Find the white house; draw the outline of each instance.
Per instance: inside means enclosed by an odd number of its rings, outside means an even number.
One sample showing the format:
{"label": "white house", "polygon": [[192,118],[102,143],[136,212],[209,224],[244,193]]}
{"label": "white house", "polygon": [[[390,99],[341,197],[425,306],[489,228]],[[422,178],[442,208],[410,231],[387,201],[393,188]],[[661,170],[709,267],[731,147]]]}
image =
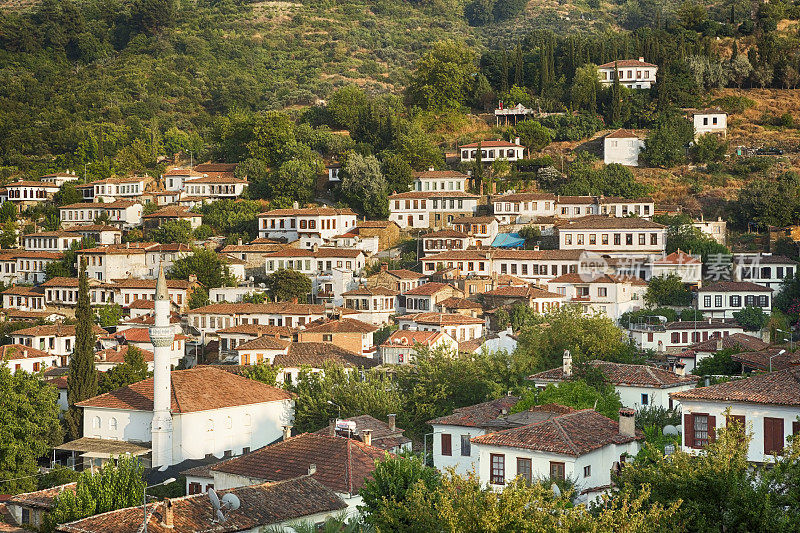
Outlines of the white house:
{"label": "white house", "polygon": [[683,450],[693,452],[701,449],[714,439],[716,429],[735,422],[748,433],[752,433],[748,453],[748,460],[759,463],[770,462],[776,455],[780,455],[786,444],[786,436],[800,434],[800,367],[794,366],[775,372],[754,375],[750,377],[672,394],[673,398],[681,403],[683,414]]}
{"label": "white house", "polygon": [[382,325],[388,323],[391,316],[397,313],[397,301],[398,291],[379,286],[370,287],[366,286],[361,286],[342,293],[343,306],[354,313],[350,317],[375,325]]}
{"label": "white house", "polygon": [[424,258],[422,262],[422,273],[428,277],[443,269],[453,269],[462,277],[491,276],[495,273],[499,276],[511,275],[529,282],[543,282],[561,274],[578,272],[585,253],[583,249],[549,250],[483,250],[447,251]]}
{"label": "white house", "polygon": [[417,348],[424,347],[433,350],[440,348],[455,353],[458,349],[458,343],[447,334],[433,331],[396,330],[380,347],[380,356],[383,364],[411,364],[414,360]]}
{"label": "white house", "polygon": [[402,229],[420,229],[449,227],[455,219],[467,216],[471,216],[477,211],[479,196],[461,191],[411,191],[389,195],[389,220],[396,222]]}
{"label": "white house", "polygon": [[[687,373],[692,372],[703,359],[713,356],[716,352],[726,349],[735,349],[739,355],[753,353],[768,354],[769,344],[757,337],[742,333],[734,333],[729,335],[712,337],[707,340],[693,344],[678,354],[667,357],[668,362],[674,361],[683,365],[683,371]],[[780,359],[775,359],[777,365]]]}
{"label": "white house", "polygon": [[[414,180],[414,190],[419,191],[465,191],[467,188],[467,183],[469,176],[460,172],[447,170],[438,171],[431,169],[420,172],[414,172],[412,176]],[[392,191],[395,192],[405,192],[403,191]]]}
{"label": "white house", "polygon": [[614,83],[614,79],[618,76],[620,84],[633,89],[650,89],[656,81],[658,67],[657,65],[645,62],[643,57],[639,57],[638,60],[630,59],[613,61],[597,66],[599,79],[602,85],[608,87]]}
{"label": "white house", "polygon": [[477,151],[480,146],[481,152],[481,158],[483,162],[492,162],[496,160],[505,159],[509,161],[516,161],[524,158],[524,147],[520,143],[519,138],[515,138],[515,142],[511,142],[500,140],[488,140],[476,142],[459,146],[460,157],[461,163],[475,161],[477,158]]}
{"label": "white house", "polygon": [[693,123],[694,135],[695,141],[703,135],[710,134],[719,135],[723,137],[727,137],[727,113],[719,108],[708,108],[710,109],[694,110],[690,111],[690,115]]}
{"label": "white house", "polygon": [[[291,425],[294,417],[294,401],[292,393],[209,366],[170,372],[172,431],[172,465],[188,459],[201,459],[210,454],[220,458],[234,453],[239,454],[262,447],[278,439],[283,433],[282,426]],[[152,440],[151,427],[153,413],[154,377],[80,402],[78,406],[83,408],[83,439],[119,440],[148,446]],[[85,442],[85,457],[95,457],[91,442]]]}
{"label": "white house", "polygon": [[60,188],[64,183],[69,182],[74,182],[80,179],[74,171],[67,170],[66,172],[61,172],[51,173],[40,177],[40,181],[47,183],[50,183]]}
{"label": "white house", "polygon": [[175,168],[167,171],[163,174],[161,176],[167,191],[183,191],[186,182],[195,179],[204,178],[206,174],[189,169]]}
{"label": "white house", "polygon": [[43,311],[45,308],[45,297],[43,289],[26,286],[13,286],[2,292],[2,305],[4,309],[15,309],[25,311],[33,310],[34,311]]}
{"label": "white house", "polygon": [[684,284],[699,286],[702,280],[702,262],[699,258],[688,254],[679,249],[678,250],[659,259],[654,259],[651,264],[651,279],[655,277],[664,277],[672,275],[678,276]]}
{"label": "white house", "polygon": [[557,198],[554,194],[541,192],[529,192],[527,193],[510,193],[498,196],[492,197],[491,202],[494,215],[504,224],[520,224],[529,222],[541,217],[551,217],[556,215]]}
{"label": "white house", "polygon": [[788,278],[792,279],[797,271],[798,262],[782,256],[765,253],[746,254],[742,253],[733,255],[733,277],[734,281],[750,282],[768,288],[779,289],[782,283]]}
{"label": "white house", "polygon": [[276,326],[301,327],[309,323],[326,317],[331,313],[340,313],[349,317],[355,313],[342,308],[327,308],[323,305],[307,304],[287,302],[254,304],[250,303],[213,303],[209,305],[189,310],[186,314],[188,323],[204,334],[214,334],[219,330],[247,324]]}
{"label": "white house", "polygon": [[683,321],[667,322],[665,318],[661,320],[656,319],[648,322],[630,323],[628,330],[629,336],[634,342],[637,347],[643,350],[652,350],[662,353],[677,353],[693,344],[715,338],[723,338],[738,333],[744,333],[743,327],[732,319],[712,319],[693,321]]}
{"label": "white house", "polygon": [[68,250],[73,243],[79,241],[84,237],[80,234],[74,231],[56,230],[58,231],[39,232],[21,236],[21,240],[24,248],[29,251],[38,251],[61,252]]}
{"label": "white house", "polygon": [[614,163],[629,166],[639,166],[639,154],[646,142],[639,138],[637,134],[630,130],[620,129],[604,137],[604,164],[610,164]]}
{"label": "white house", "polygon": [[[75,325],[66,325],[59,323],[50,325],[39,325],[14,331],[10,335],[13,344],[21,345],[47,352],[52,355],[61,357],[61,366],[66,366],[75,346]],[[104,335],[108,332],[95,325],[93,329],[96,335]]]}
{"label": "white house", "polygon": [[462,217],[454,219],[452,223],[453,230],[465,233],[470,236],[470,245],[478,247],[486,247],[490,246],[497,236],[499,232],[499,220],[493,216]]}
{"label": "white house", "polygon": [[597,275],[572,273],[559,276],[546,282],[545,285],[550,292],[567,297],[568,301],[581,306],[586,314],[601,313],[616,321],[624,312],[640,310],[644,305],[644,296],[647,290],[647,283],[638,278],[619,278],[611,275],[603,274]]}
{"label": "white house", "polygon": [[584,250],[608,255],[612,257],[646,257],[652,254],[663,255],[666,243],[666,227],[646,219],[634,217],[610,217],[602,216],[589,216],[565,221],[557,226],[559,246],[563,250]]}
{"label": "white house", "polygon": [[771,313],[773,289],[750,282],[720,281],[704,286],[698,290],[698,310],[706,316],[714,318],[733,318],[733,313],[740,311],[746,307],[755,307],[760,308],[767,314]]}
{"label": "white house", "polygon": [[94,188],[94,198],[107,202],[112,202],[122,199],[136,199],[140,198],[144,191],[147,183],[154,181],[149,177],[130,176],[132,177],[111,178],[95,181],[90,183]]}
{"label": "white house", "polygon": [[[619,395],[623,406],[637,409],[653,406],[657,406],[666,409],[673,409],[677,403],[670,397],[670,393],[686,391],[692,389],[696,386],[698,378],[694,376],[682,376],[664,369],[647,365],[623,364],[597,360],[587,363],[602,373],[606,381],[614,386],[615,390]],[[536,387],[545,388],[549,383],[557,384],[572,378],[572,359],[568,352],[564,354],[563,366],[528,376],[528,380],[533,381]]]}
{"label": "white house", "polygon": [[287,247],[269,254],[265,261],[265,272],[268,276],[277,270],[284,269],[296,270],[312,278],[325,274],[329,274],[334,268],[343,269],[351,272],[355,275],[359,275],[364,268],[366,260],[364,251],[357,249],[326,247],[318,247],[314,244],[311,249]]}
{"label": "white house", "polygon": [[5,185],[8,197],[8,201],[18,204],[25,205],[29,205],[50,200],[60,187],[52,183],[37,181],[16,181]]}
{"label": "white house", "polygon": [[146,251],[142,246],[109,246],[84,249],[80,250],[76,253],[78,264],[82,261],[86,261],[88,277],[102,281],[107,281],[111,279],[121,279],[135,277],[146,277],[150,276],[150,270],[146,262]]}
{"label": "white house", "polygon": [[105,214],[109,215],[109,223],[126,228],[140,226],[143,207],[139,202],[119,200],[111,203],[80,203],[59,207],[60,219],[63,226],[88,225],[95,225],[95,219]]}
{"label": "white house", "polygon": [[576,479],[578,492],[588,493],[590,500],[605,491],[611,482],[611,473],[626,456],[634,456],[638,453],[643,436],[635,430],[633,410],[624,408],[620,410],[620,421],[616,422],[590,409],[567,412],[519,427],[505,429],[480,436],[472,437],[471,441],[477,453],[477,472],[481,483],[499,489],[518,476],[532,483],[541,478],[556,480]]}
{"label": "white house", "polygon": [[455,340],[460,343],[484,337],[484,319],[477,318],[456,313],[439,313],[431,312],[403,315],[396,318],[396,322],[400,330],[423,331],[435,331],[445,333]]}
{"label": "white house", "polygon": [[434,466],[442,472],[451,467],[458,474],[463,476],[470,472],[477,472],[478,453],[472,447],[471,439],[493,431],[489,425],[507,417],[520,398],[511,395],[474,405],[455,409],[452,414],[427,421],[433,427],[433,437],[432,452]]}
{"label": "white house", "polygon": [[0,360],[6,364],[11,372],[15,372],[19,370],[25,371],[31,373],[39,372],[49,367],[53,367],[62,366],[60,357],[51,353],[20,344],[7,344],[0,347]]}
{"label": "white house", "polygon": [[222,176],[206,176],[199,178],[193,178],[185,182],[183,187],[182,201],[187,197],[195,197],[199,198],[201,202],[206,202],[221,199],[235,199],[239,198],[248,186],[248,182],[234,177]]}
{"label": "white house", "polygon": [[426,234],[421,237],[423,255],[428,255],[432,253],[437,253],[446,250],[460,250],[467,249],[470,245],[470,236],[465,233],[451,229],[443,229]]}
{"label": "white house", "polygon": [[702,233],[711,238],[717,243],[725,245],[727,240],[727,222],[720,217],[718,217],[716,221],[706,221],[701,216],[701,220],[694,220],[691,225],[701,231]]}
{"label": "white house", "polygon": [[258,215],[259,238],[282,239],[288,242],[300,241],[300,247],[309,248],[315,244],[319,246],[326,243],[335,236],[345,233],[356,226],[357,220],[356,214],[349,209],[342,209],[326,207],[278,209],[262,213]]}

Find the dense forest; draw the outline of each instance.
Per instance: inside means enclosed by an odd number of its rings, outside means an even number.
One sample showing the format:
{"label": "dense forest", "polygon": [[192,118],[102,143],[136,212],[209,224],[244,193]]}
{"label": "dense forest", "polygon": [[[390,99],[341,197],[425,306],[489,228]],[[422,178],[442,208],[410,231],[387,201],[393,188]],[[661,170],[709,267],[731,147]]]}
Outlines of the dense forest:
{"label": "dense forest", "polygon": [[[76,169],[92,178],[135,172],[158,172],[164,158],[180,151],[195,160],[245,161],[252,177],[278,172],[285,163],[284,175],[311,175],[322,159],[354,149],[365,158],[374,156],[389,180],[402,183],[410,170],[441,164],[439,128],[459,129],[465,111],[490,109],[499,99],[555,111],[583,111],[586,118],[552,126],[556,139],[588,136],[602,126],[655,127],[676,107],[703,105],[707,89],[718,87],[795,87],[800,79],[799,3],[786,1],[754,4],[741,0],[725,0],[708,5],[688,0],[681,3],[635,0],[619,3],[590,0],[550,4],[517,0],[348,1],[262,2],[252,3],[223,0],[47,0],[24,9],[13,9],[13,1],[5,0],[0,17],[0,135],[0,179],[22,173],[33,177],[48,170]],[[616,58],[641,57],[660,66],[656,90],[631,92],[622,87],[600,88],[593,66]],[[296,194],[256,188],[255,196],[307,197],[307,193]],[[290,144],[283,147],[267,139],[276,127]],[[350,139],[331,133],[340,128],[350,129]],[[265,112],[280,109],[287,121]]]}

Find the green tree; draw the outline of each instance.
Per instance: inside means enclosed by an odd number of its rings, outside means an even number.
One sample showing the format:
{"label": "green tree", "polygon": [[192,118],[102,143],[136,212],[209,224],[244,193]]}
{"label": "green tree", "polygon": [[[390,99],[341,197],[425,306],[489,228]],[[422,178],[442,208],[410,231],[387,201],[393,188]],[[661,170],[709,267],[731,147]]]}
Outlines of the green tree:
{"label": "green tree", "polygon": [[728,144],[727,140],[717,135],[711,134],[706,134],[699,137],[691,148],[692,159],[696,162],[702,163],[706,163],[722,161],[726,156],[728,149]]}
{"label": "green tree", "polygon": [[472,77],[476,70],[475,65],[475,56],[472,48],[456,41],[439,41],[433,45],[431,49],[420,58],[412,75],[407,91],[407,95],[410,102],[423,108],[438,111],[449,109],[459,109],[465,104]]}
{"label": "green tree", "polygon": [[328,101],[327,109],[333,121],[333,126],[344,129],[351,130],[355,126],[358,116],[367,105],[367,97],[363,91],[358,87],[354,85],[348,85],[337,90]]}
{"label": "green tree", "polygon": [[428,491],[434,491],[440,484],[440,474],[436,469],[426,466],[420,457],[397,457],[391,458],[387,456],[385,460],[377,463],[370,479],[365,482],[359,492],[363,504],[358,509],[365,514],[365,521],[380,531],[410,531],[409,527],[415,523],[416,517],[407,504],[408,493],[415,487],[420,486]]}
{"label": "green tree", "polygon": [[317,156],[310,156],[306,158],[295,159],[281,163],[277,169],[269,174],[267,181],[267,187],[270,194],[270,198],[281,197],[297,201],[302,204],[306,203],[311,200],[316,182],[317,176],[321,173],[322,165]]}
{"label": "green tree", "polygon": [[0,223],[4,224],[10,221],[17,221],[17,209],[13,202],[4,202],[0,207]]}
{"label": "green tree", "polygon": [[391,152],[382,154],[381,159],[381,172],[386,182],[386,191],[390,194],[409,191],[413,183],[412,167],[405,158],[396,153]]}
{"label": "green tree", "polygon": [[83,409],[74,405],[82,401],[95,396],[98,390],[98,377],[95,368],[94,348],[96,340],[94,329],[94,318],[90,305],[88,276],[86,270],[86,262],[82,261],[80,267],[78,297],[75,312],[76,324],[74,349],[70,359],[67,395],[69,409],[64,415],[68,436],[71,441],[82,436],[83,432]]}
{"label": "green tree", "polygon": [[619,396],[612,385],[600,382],[596,387],[589,385],[583,378],[570,381],[566,381],[559,384],[549,384],[545,389],[541,390],[534,388],[528,390],[520,401],[513,407],[512,412],[521,412],[527,410],[536,405],[555,404],[565,405],[577,409],[593,409],[607,417],[616,420],[619,410],[622,406]]}
{"label": "green tree", "polygon": [[37,486],[35,477],[38,472],[38,460],[47,454],[50,449],[62,442],[63,434],[59,421],[58,394],[56,389],[42,381],[38,376],[22,371],[11,372],[6,361],[0,361],[0,395],[3,399],[3,407],[0,411],[0,491],[4,494],[13,494],[35,490]]}
{"label": "green tree", "polygon": [[591,114],[597,113],[598,95],[602,89],[599,78],[596,65],[590,63],[582,66],[577,69],[574,76],[570,94],[570,100],[572,108],[584,110]]}
{"label": "green tree", "polygon": [[356,210],[373,219],[385,219],[388,215],[388,194],[386,181],[382,174],[379,161],[373,156],[364,157],[356,153],[351,153],[342,168],[341,194],[347,203]]}
{"label": "green tree", "polygon": [[84,471],[77,480],[75,491],[62,491],[54,498],[51,511],[46,514],[43,527],[44,533],[53,533],[58,525],[118,509],[141,506],[145,486],[143,465],[138,457],[122,456],[114,461],[110,461],[95,473]]}
{"label": "green tree", "polygon": [[553,131],[541,125],[538,121],[532,120],[526,120],[519,123],[515,128],[516,133],[520,138],[520,142],[532,152],[541,150],[553,141],[554,135]]}
{"label": "green tree", "polygon": [[176,260],[168,274],[169,279],[179,279],[188,280],[190,275],[196,275],[199,282],[207,289],[225,286],[233,286],[237,283],[230,272],[227,264],[221,256],[212,250],[201,248],[193,248],[193,254]]}
{"label": "green tree", "polygon": [[710,356],[700,359],[692,373],[697,375],[706,376],[710,375],[714,376],[723,375],[739,375],[743,372],[741,363],[734,361],[731,356],[741,351],[737,348],[727,348],[729,349],[718,350]]}
{"label": "green tree", "polygon": [[655,128],[651,130],[645,142],[645,146],[640,153],[640,157],[650,166],[669,168],[685,162],[686,156],[686,147],[693,138],[693,130],[691,124],[680,116],[669,116],[658,121]]}
{"label": "green tree", "polygon": [[274,169],[284,162],[288,160],[292,149],[296,143],[295,132],[295,125],[286,114],[275,111],[269,111],[256,117],[253,127],[252,139],[247,146],[250,156],[261,160]]}
{"label": "green tree", "polygon": [[650,306],[686,306],[691,305],[692,299],[692,293],[677,274],[671,274],[664,276],[657,276],[650,279],[647,291],[644,297],[646,303]]}
{"label": "green tree", "polygon": [[150,236],[154,241],[165,244],[172,243],[189,243],[192,237],[192,232],[191,223],[187,220],[167,220],[158,228],[151,230]]}
{"label": "green tree", "polygon": [[464,14],[466,19],[470,26],[481,26],[492,23],[494,19],[493,10],[493,0],[471,0],[464,8]]}
{"label": "green tree", "polygon": [[194,309],[205,306],[210,304],[210,301],[208,291],[203,287],[197,287],[192,293],[189,299],[188,304],[190,309]]}
{"label": "green tree", "polygon": [[275,301],[289,301],[295,299],[301,302],[307,301],[312,289],[311,281],[309,277],[298,271],[290,269],[278,269],[267,277],[267,288]]}
{"label": "green tree", "polygon": [[258,363],[260,364],[247,366],[243,371],[243,375],[248,378],[273,386],[278,386],[277,378],[281,373],[282,369],[280,367],[272,365],[266,362]]}
{"label": "green tree", "polygon": [[795,217],[795,213],[798,207],[798,186],[800,178],[795,172],[786,172],[773,179],[755,179],[739,190],[733,211],[741,227],[747,228],[751,222],[755,222],[759,227],[774,226],[782,227],[791,224]]}
{"label": "green tree", "polygon": [[733,313],[733,318],[747,331],[757,332],[762,330],[769,319],[769,315],[760,307],[747,306],[740,311]]}
{"label": "green tree", "polygon": [[133,345],[127,345],[123,363],[118,365],[107,371],[101,373],[99,379],[98,392],[102,394],[146,379],[152,375],[148,370],[148,366],[144,359],[144,355],[141,349]]}
{"label": "green tree", "polygon": [[94,310],[96,322],[100,327],[105,328],[118,325],[123,315],[122,307],[116,303],[99,306],[95,306]]}
{"label": "green tree", "polygon": [[54,195],[53,200],[54,204],[60,207],[82,202],[83,200],[82,195],[77,190],[73,182],[66,182],[61,187],[58,192]]}
{"label": "green tree", "polygon": [[12,220],[9,220],[2,224],[2,232],[0,232],[0,249],[8,249],[17,247],[18,229],[18,225],[16,221]]}

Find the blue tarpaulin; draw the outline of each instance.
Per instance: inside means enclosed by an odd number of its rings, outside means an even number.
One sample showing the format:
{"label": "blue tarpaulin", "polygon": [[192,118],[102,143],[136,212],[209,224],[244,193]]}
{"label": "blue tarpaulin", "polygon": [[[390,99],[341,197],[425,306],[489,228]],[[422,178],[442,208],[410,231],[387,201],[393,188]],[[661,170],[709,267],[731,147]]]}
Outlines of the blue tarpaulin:
{"label": "blue tarpaulin", "polygon": [[521,237],[518,233],[500,233],[494,240],[491,246],[501,248],[522,248],[525,243],[525,239]]}

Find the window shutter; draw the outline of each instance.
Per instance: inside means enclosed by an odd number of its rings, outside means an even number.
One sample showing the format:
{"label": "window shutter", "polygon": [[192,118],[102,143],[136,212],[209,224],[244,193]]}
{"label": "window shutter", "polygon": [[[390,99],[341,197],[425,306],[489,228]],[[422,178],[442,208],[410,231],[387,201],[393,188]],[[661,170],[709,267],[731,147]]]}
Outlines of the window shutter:
{"label": "window shutter", "polygon": [[710,443],[715,440],[715,436],[716,418],[715,416],[708,416],[708,442]]}
{"label": "window shutter", "polygon": [[772,449],[772,443],[774,438],[773,433],[773,426],[770,418],[764,418],[764,454],[769,454]]}
{"label": "window shutter", "polygon": [[694,429],[693,416],[690,414],[684,414],[684,442],[685,446],[690,448],[694,447]]}
{"label": "window shutter", "polygon": [[796,421],[792,421],[792,435],[796,435],[800,434],[800,422]]}

